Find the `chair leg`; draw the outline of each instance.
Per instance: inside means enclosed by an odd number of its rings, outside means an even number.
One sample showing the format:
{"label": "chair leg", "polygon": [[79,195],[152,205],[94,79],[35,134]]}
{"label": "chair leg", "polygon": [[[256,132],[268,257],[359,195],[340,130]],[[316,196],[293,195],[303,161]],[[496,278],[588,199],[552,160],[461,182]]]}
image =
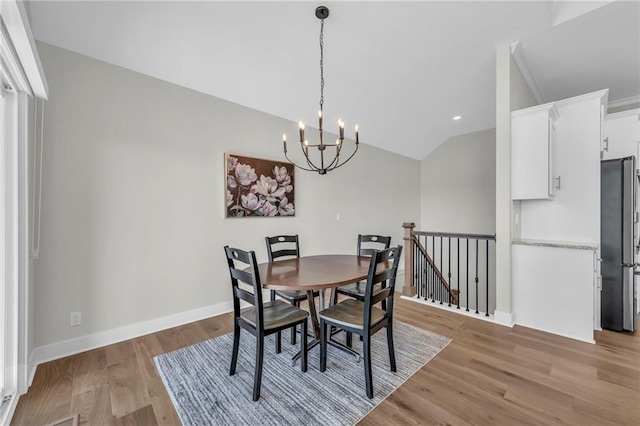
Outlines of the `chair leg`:
{"label": "chair leg", "polygon": [[263,355],[264,337],[264,333],[260,331],[256,337],[256,358],[254,380],[253,397],[253,401],[257,401],[260,397],[261,382],[262,376]]}
{"label": "chair leg", "polygon": [[393,338],[392,323],[390,319],[386,327],[387,335],[387,340],[389,353],[390,367],[390,371],[396,372],[396,364],[394,346]]}
{"label": "chair leg", "polygon": [[[306,331],[301,334],[301,368],[302,372],[306,372],[308,368],[308,346],[307,348],[308,340]],[[302,324],[302,330],[306,330],[308,325],[308,319],[305,319]]]}
{"label": "chair leg", "polygon": [[[296,344],[297,326],[298,325],[296,325],[291,328],[291,344],[294,345]],[[299,307],[300,306],[300,302],[298,301],[294,301],[292,302],[293,306]]]}
{"label": "chair leg", "polygon": [[276,332],[275,351],[277,354],[281,353],[281,332],[279,331],[277,332]]}
{"label": "chair leg", "polygon": [[327,356],[327,326],[324,320],[322,318],[320,321],[320,347],[321,345],[320,354],[320,371],[323,372],[326,370]]}
{"label": "chair leg", "polygon": [[350,349],[352,346],[352,332],[346,332],[346,347],[347,345]]}
{"label": "chair leg", "polygon": [[367,397],[371,399],[373,396],[372,375],[371,354],[371,337],[368,331],[366,331],[363,340],[363,349],[365,380]]}
{"label": "chair leg", "polygon": [[236,323],[234,326],[234,339],[233,343],[232,356],[230,370],[230,375],[234,375],[236,370],[239,346],[240,336],[241,331],[240,326]]}

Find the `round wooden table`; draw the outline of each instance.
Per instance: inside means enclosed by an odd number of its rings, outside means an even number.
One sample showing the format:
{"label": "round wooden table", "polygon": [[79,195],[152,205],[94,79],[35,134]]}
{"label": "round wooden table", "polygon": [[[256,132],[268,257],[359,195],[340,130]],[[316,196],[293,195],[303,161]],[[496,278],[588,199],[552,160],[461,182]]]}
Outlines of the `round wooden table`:
{"label": "round wooden table", "polygon": [[[370,261],[370,257],[365,257],[353,255],[315,255],[263,263],[258,265],[261,282],[264,287],[271,290],[300,290],[307,291],[309,309],[315,340],[309,344],[309,349],[319,343],[320,333],[319,322],[314,300],[313,291],[331,289],[344,285],[364,280],[367,278]],[[324,308],[324,294],[321,293],[319,304],[320,311]]]}

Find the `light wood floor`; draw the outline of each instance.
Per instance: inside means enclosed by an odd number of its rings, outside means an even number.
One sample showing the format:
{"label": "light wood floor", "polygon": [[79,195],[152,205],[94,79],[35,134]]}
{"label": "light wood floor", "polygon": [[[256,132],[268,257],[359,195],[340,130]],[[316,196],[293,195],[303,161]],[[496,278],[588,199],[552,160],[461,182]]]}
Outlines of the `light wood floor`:
{"label": "light wood floor", "polygon": [[[398,299],[395,313],[397,319],[454,339],[445,349],[360,422],[365,425],[412,424],[492,425],[557,424],[594,425],[640,425],[640,333],[598,332],[595,346],[517,326],[512,329]],[[177,415],[153,364],[153,356],[230,332],[232,323],[231,314],[216,317],[72,356],[39,366],[29,392],[20,399],[12,424],[40,426],[79,412],[80,424],[103,425],[131,425],[180,424]]]}

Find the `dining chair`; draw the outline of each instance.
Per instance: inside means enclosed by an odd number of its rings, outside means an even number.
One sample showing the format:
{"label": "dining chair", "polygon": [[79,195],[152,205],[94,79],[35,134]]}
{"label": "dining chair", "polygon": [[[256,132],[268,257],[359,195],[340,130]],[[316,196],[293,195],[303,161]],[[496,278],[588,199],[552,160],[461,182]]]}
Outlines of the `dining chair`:
{"label": "dining chair", "polygon": [[[232,286],[234,313],[234,337],[230,373],[231,377],[235,374],[239,348],[241,328],[252,334],[256,339],[256,355],[253,394],[253,401],[257,401],[260,395],[264,349],[264,340],[266,336],[276,333],[276,352],[280,353],[280,331],[289,328],[295,328],[299,324],[306,330],[309,312],[279,300],[263,302],[262,297],[262,287],[254,251],[245,251],[227,246],[224,248],[230,273]],[[301,368],[303,372],[307,372],[307,336],[304,332],[301,339]],[[242,310],[240,306],[242,300],[253,306]],[[241,283],[248,289],[241,288]]]}
{"label": "dining chair", "polygon": [[[358,234],[357,245],[357,255],[371,257],[374,251],[388,249],[390,246],[391,240],[390,236],[373,235],[369,234],[366,235]],[[348,284],[344,286],[337,287],[335,292],[333,292],[333,304],[337,303],[338,293],[364,302],[365,282],[359,280],[359,282]],[[347,332],[346,341],[346,345],[351,348],[352,345],[352,334]],[[378,291],[380,286],[379,285],[374,288],[374,292]]]}
{"label": "dining chair", "polygon": [[[299,242],[297,233],[296,235],[281,235],[269,237],[265,237],[267,251],[269,262],[272,262],[277,259],[282,258],[300,257]],[[271,290],[270,295],[270,300],[276,300],[276,296],[280,297],[298,308],[301,302],[307,299],[307,292],[300,290]],[[296,344],[296,331],[292,328],[291,335],[291,344]],[[315,296],[319,296],[319,291],[314,291]]]}
{"label": "dining chair", "polygon": [[[365,288],[363,301],[352,298],[346,299],[319,312],[321,349],[320,364],[320,372],[326,371],[328,330],[329,326],[339,328],[348,332],[357,334],[363,337],[362,356],[364,363],[366,393],[369,398],[373,398],[373,392],[371,358],[371,337],[382,328],[386,328],[390,366],[390,370],[396,372],[395,354],[393,342],[393,305],[396,276],[402,250],[402,245],[381,251],[374,251],[371,257]],[[382,301],[386,302],[383,309],[373,306]],[[381,284],[380,290],[374,293],[374,288],[377,284]]]}
{"label": "dining chair", "polygon": [[[371,256],[375,250],[384,250],[390,248],[391,236],[369,235],[363,235],[359,234],[357,241],[357,256]],[[360,301],[364,301],[365,285],[361,280],[360,282],[350,284],[336,288],[336,292],[333,294],[340,294],[355,298]],[[333,299],[335,303],[337,300]]]}

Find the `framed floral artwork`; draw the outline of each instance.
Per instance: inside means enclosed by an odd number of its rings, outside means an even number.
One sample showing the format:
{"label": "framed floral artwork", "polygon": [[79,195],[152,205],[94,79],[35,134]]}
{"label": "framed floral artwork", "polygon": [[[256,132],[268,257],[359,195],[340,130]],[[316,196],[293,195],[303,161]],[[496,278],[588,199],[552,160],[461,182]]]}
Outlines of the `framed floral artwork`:
{"label": "framed floral artwork", "polygon": [[226,200],[226,217],[262,217],[295,216],[294,176],[294,166],[289,163],[249,157],[226,153],[225,158]]}

